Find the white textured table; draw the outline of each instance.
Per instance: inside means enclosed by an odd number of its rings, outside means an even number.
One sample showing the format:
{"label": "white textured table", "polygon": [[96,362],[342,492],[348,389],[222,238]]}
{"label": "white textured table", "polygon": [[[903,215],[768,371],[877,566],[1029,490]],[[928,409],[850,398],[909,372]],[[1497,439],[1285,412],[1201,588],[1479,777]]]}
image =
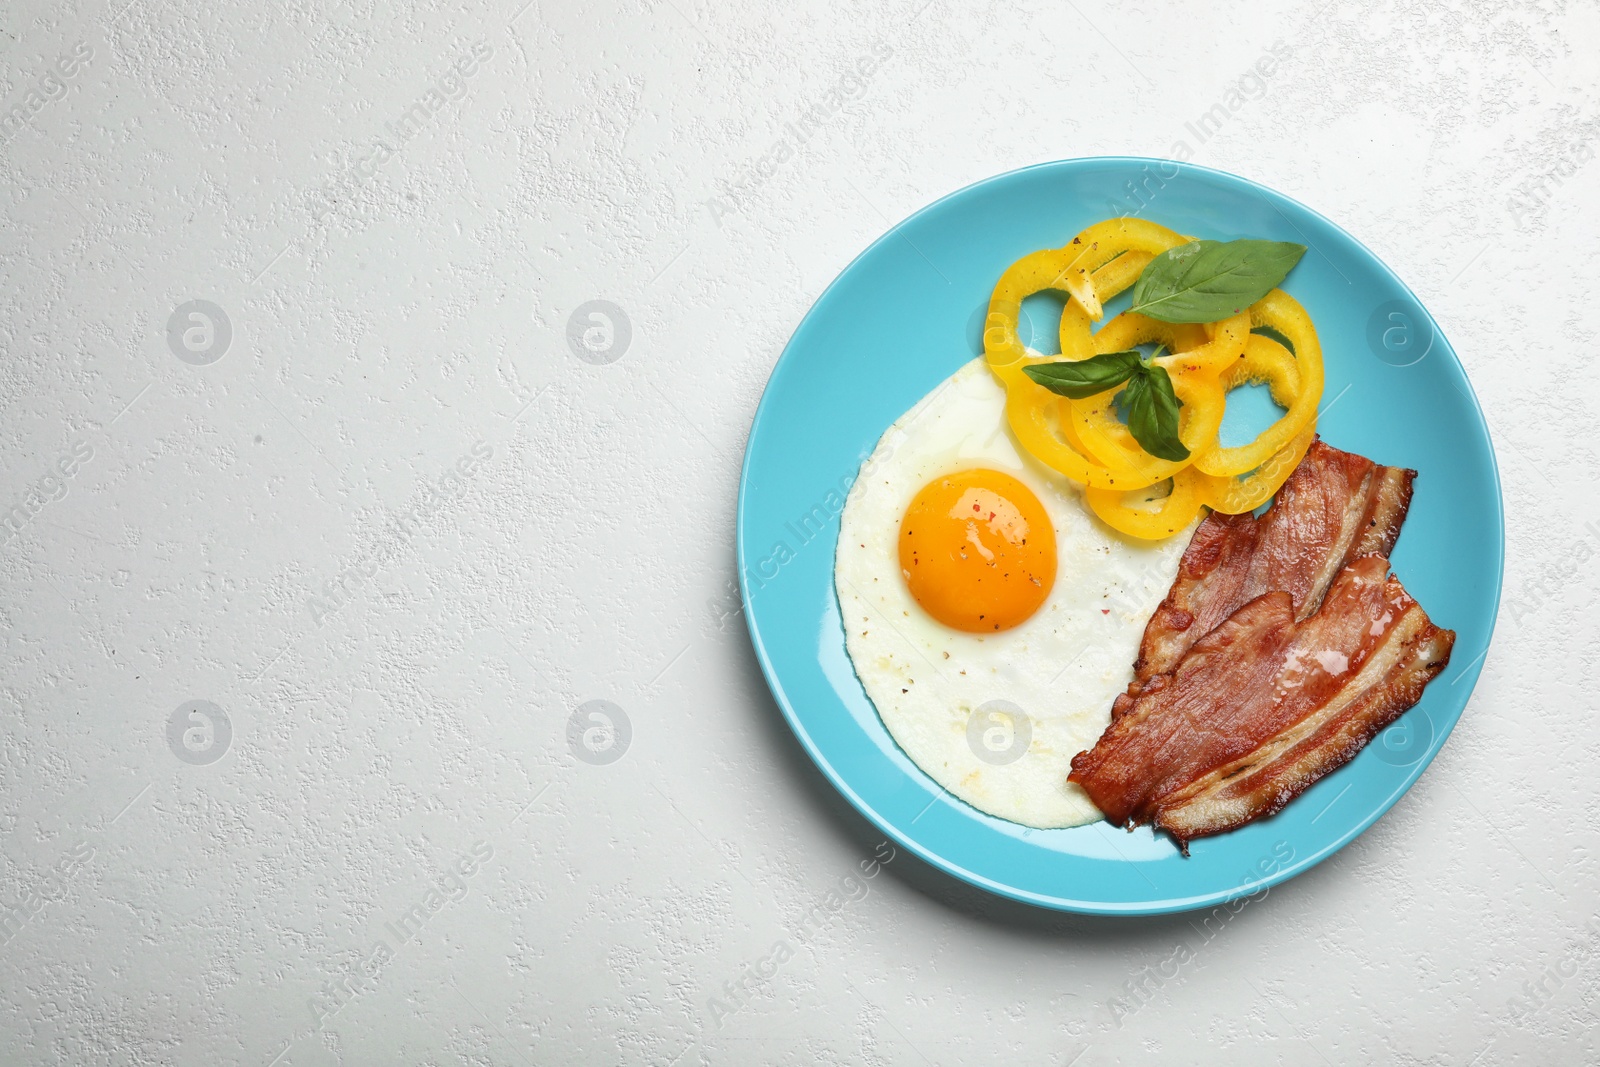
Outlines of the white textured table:
{"label": "white textured table", "polygon": [[[1600,948],[1596,702],[1591,691],[1600,518],[1595,367],[1600,14],[1582,4],[1253,3],[1214,18],[1185,3],[788,5],[766,14],[733,3],[239,6],[26,0],[0,24],[4,528],[0,530],[0,1062],[84,1064],[1113,1063],[1596,1063]],[[1267,182],[1336,218],[1415,286],[1466,362],[1494,430],[1509,508],[1506,607],[1476,695],[1442,755],[1388,816],[1340,855],[1226,920],[1103,921],[1031,911],[954,883],[904,855],[874,867],[878,836],[822,781],[783,724],[756,668],[732,590],[735,485],[750,416],[789,331],[836,272],[892,222],[958,186],[1032,161],[1102,153],[1181,155]]]}

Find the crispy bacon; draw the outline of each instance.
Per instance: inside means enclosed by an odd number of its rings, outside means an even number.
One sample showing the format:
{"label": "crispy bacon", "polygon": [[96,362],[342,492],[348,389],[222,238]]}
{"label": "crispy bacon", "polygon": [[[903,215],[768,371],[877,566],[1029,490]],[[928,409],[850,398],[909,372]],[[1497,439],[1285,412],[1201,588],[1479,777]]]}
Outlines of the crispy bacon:
{"label": "crispy bacon", "polygon": [[1455,634],[1436,627],[1388,570],[1388,560],[1371,554],[1340,570],[1314,614],[1301,615],[1293,593],[1282,590],[1259,594],[1187,649],[1171,672],[1152,676],[1091,750],[1074,757],[1070,780],[1081,785],[1111,823],[1127,826],[1150,823],[1174,836],[1186,854],[1189,840],[1231,829],[1275,812],[1325,774],[1351,759],[1370,739],[1419,700],[1427,683],[1447,665]]}
{"label": "crispy bacon", "polygon": [[1367,555],[1389,556],[1398,536],[1410,502],[1415,471],[1378,465],[1364,457],[1339,450],[1316,440],[1263,516],[1211,514],[1196,529],[1169,594],[1148,621],[1128,695],[1117,699],[1111,714],[1119,719],[1151,678],[1169,672],[1193,645],[1247,603],[1268,592],[1283,591],[1290,596],[1297,620],[1315,613],[1331,580],[1351,561]]}

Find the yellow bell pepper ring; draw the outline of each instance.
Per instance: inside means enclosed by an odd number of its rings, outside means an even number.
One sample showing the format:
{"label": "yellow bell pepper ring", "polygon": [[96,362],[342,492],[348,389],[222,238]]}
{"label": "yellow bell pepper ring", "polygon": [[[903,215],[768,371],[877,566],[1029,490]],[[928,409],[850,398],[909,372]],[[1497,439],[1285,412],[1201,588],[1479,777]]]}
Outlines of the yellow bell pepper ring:
{"label": "yellow bell pepper ring", "polygon": [[1162,540],[1186,528],[1198,516],[1202,503],[1197,484],[1202,477],[1190,468],[1184,468],[1173,475],[1171,492],[1152,506],[1150,500],[1138,499],[1148,495],[1136,492],[1131,493],[1090,488],[1085,490],[1085,499],[1094,513],[1109,525],[1123,533],[1146,540]]}
{"label": "yellow bell pepper ring", "polygon": [[1194,324],[1178,324],[1168,323],[1131,312],[1125,312],[1110,319],[1094,336],[1094,346],[1097,354],[1127,351],[1140,345],[1158,343],[1175,352],[1198,350],[1208,342],[1208,336],[1204,327]]}
{"label": "yellow bell pepper ring", "polygon": [[1320,389],[1305,388],[1295,358],[1282,345],[1264,336],[1251,335],[1244,357],[1223,372],[1219,383],[1227,391],[1249,382],[1266,383],[1275,402],[1286,409],[1284,414],[1252,442],[1241,446],[1223,447],[1218,440],[1207,448],[1194,451],[1193,465],[1204,474],[1216,476],[1234,476],[1256,470],[1316,420]]}
{"label": "yellow bell pepper ring", "polygon": [[1020,258],[1003,273],[992,293],[984,334],[985,354],[990,367],[1008,366],[1025,356],[1025,349],[1016,333],[1022,299],[1046,289],[1063,289],[1073,296],[1063,314],[1060,329],[1062,359],[1082,359],[1094,354],[1089,323],[1100,318],[1104,303],[1133,284],[1155,255],[1185,242],[1185,238],[1163,226],[1143,220],[1121,218],[1108,220],[1087,228],[1062,248],[1039,251]]}
{"label": "yellow bell pepper ring", "polygon": [[994,370],[1007,390],[1005,409],[1008,422],[1022,448],[1040,462],[1079,484],[1111,488],[1119,486],[1117,476],[1076,449],[1078,442],[1060,415],[1064,399],[1036,384],[1022,372],[1023,362]]}
{"label": "yellow bell pepper ring", "polygon": [[1254,471],[1243,478],[1206,475],[1192,469],[1196,479],[1196,489],[1201,502],[1220,512],[1231,514],[1241,514],[1252,511],[1269,501],[1299,464],[1316,436],[1315,423],[1301,430],[1297,436]]}
{"label": "yellow bell pepper ring", "polygon": [[[1083,400],[1071,401],[1072,424],[1078,438],[1090,455],[1114,473],[1125,477],[1120,487],[1125,490],[1144,488],[1171,477],[1190,464],[1191,460],[1165,460],[1146,453],[1115,413],[1115,398],[1126,388],[1125,384]],[[1214,446],[1225,408],[1225,393],[1217,380],[1196,374],[1172,377],[1173,389],[1182,406],[1179,412],[1179,439],[1191,453]]]}
{"label": "yellow bell pepper ring", "polygon": [[[1159,224],[1135,218],[1112,218],[1093,225],[1078,234],[1062,251],[1072,254],[1072,258],[1061,284],[1073,297],[1085,320],[1099,321],[1103,314],[1103,304],[1135,283],[1144,269],[1157,254],[1185,243],[1188,239]],[[1069,351],[1067,333],[1069,323],[1063,318],[1062,352]],[[1088,321],[1083,321],[1080,327],[1087,331]],[[1080,323],[1074,322],[1071,327],[1077,332]]]}
{"label": "yellow bell pepper ring", "polygon": [[1286,337],[1290,343],[1303,390],[1314,394],[1310,402],[1315,406],[1320,402],[1324,380],[1324,363],[1319,338],[1310,317],[1299,302],[1280,289],[1275,289],[1248,309],[1252,327],[1267,327]]}
{"label": "yellow bell pepper ring", "polygon": [[1009,268],[993,292],[985,323],[984,342],[986,359],[991,367],[1006,366],[1025,356],[1026,350],[1017,332],[1023,299],[1045,290],[1066,288],[1073,298],[1062,311],[1059,329],[1061,359],[1077,360],[1096,355],[1090,321],[1101,314],[1101,299],[1109,300],[1135,281],[1149,258],[1136,253],[1125,265],[1120,258],[1090,274],[1070,265],[1071,250],[1045,250],[1023,258]]}
{"label": "yellow bell pepper ring", "polygon": [[1101,317],[1104,302],[1112,299],[1133,284],[1153,257],[1150,253],[1127,250],[1091,272],[1093,311],[1075,289],[1071,291],[1074,298],[1063,310],[1059,326],[1060,350],[1064,359],[1076,360],[1086,358],[1104,351],[1097,344],[1099,334],[1091,332],[1092,323]]}
{"label": "yellow bell pepper ring", "polygon": [[1067,247],[1084,250],[1087,255],[1098,251],[1105,254],[1094,266],[1098,267],[1117,255],[1132,251],[1142,252],[1153,256],[1188,242],[1188,238],[1164,226],[1147,220],[1131,217],[1115,217],[1092,225],[1079,233]]}
{"label": "yellow bell pepper ring", "polygon": [[1157,358],[1154,362],[1176,377],[1179,373],[1217,376],[1242,359],[1252,333],[1248,310],[1203,327],[1204,344],[1189,346],[1171,346],[1172,353]]}
{"label": "yellow bell pepper ring", "polygon": [[1099,321],[1103,313],[1103,303],[1133,284],[1154,256],[1187,241],[1184,237],[1158,224],[1131,218],[1114,218],[1094,225],[1081,232],[1062,250],[1076,253],[1060,284],[1078,301],[1091,320]]}
{"label": "yellow bell pepper ring", "polygon": [[1124,312],[1106,323],[1095,336],[1095,346],[1098,353],[1125,351],[1143,344],[1160,343],[1170,351],[1153,361],[1175,376],[1181,372],[1216,375],[1241,359],[1250,334],[1250,318],[1247,311],[1218,322],[1204,325],[1168,323],[1131,312]]}
{"label": "yellow bell pepper ring", "polygon": [[1071,256],[1058,248],[1033,253],[1018,260],[1009,267],[997,283],[991,297],[984,333],[985,356],[989,366],[996,369],[1012,365],[1026,357],[1026,350],[1017,333],[1022,300],[1028,296],[1059,284],[1058,280],[1069,266]]}

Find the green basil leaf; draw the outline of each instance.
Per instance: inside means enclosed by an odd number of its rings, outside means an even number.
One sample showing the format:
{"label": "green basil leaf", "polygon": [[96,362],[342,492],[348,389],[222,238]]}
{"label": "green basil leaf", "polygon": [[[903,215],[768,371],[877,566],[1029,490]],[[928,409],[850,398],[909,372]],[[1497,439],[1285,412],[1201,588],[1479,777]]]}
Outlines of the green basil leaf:
{"label": "green basil leaf", "polygon": [[1142,368],[1125,391],[1129,432],[1146,452],[1161,459],[1180,461],[1189,458],[1190,452],[1179,438],[1179,409],[1182,402],[1176,397],[1167,371],[1157,365]]}
{"label": "green basil leaf", "polygon": [[1024,368],[1024,373],[1038,384],[1060,395],[1075,399],[1083,399],[1111,389],[1132,377],[1141,365],[1139,351],[1125,351],[1099,355],[1083,360],[1031,365]]}
{"label": "green basil leaf", "polygon": [[1145,268],[1133,289],[1131,310],[1162,321],[1181,323],[1207,323],[1229,317],[1251,305],[1280,284],[1306,251],[1306,245],[1246,239],[1227,242],[1200,240],[1173,248],[1155,257]]}

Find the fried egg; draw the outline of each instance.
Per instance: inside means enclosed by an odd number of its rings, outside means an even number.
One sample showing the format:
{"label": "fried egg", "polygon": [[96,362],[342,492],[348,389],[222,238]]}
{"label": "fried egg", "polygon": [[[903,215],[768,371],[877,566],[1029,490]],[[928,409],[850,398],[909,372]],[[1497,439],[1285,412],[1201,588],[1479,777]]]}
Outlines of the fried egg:
{"label": "fried egg", "polygon": [[892,737],[911,760],[950,793],[987,814],[1037,828],[1068,827],[1102,817],[1082,789],[1066,781],[1073,755],[1092,746],[1108,723],[1113,699],[1128,686],[1144,625],[1171,585],[1188,538],[1186,532],[1156,543],[1124,537],[1095,518],[1075,486],[1019,449],[1004,419],[1004,391],[979,359],[966,364],[891,426],[853,484],[842,511],[834,581],[854,670]]}

